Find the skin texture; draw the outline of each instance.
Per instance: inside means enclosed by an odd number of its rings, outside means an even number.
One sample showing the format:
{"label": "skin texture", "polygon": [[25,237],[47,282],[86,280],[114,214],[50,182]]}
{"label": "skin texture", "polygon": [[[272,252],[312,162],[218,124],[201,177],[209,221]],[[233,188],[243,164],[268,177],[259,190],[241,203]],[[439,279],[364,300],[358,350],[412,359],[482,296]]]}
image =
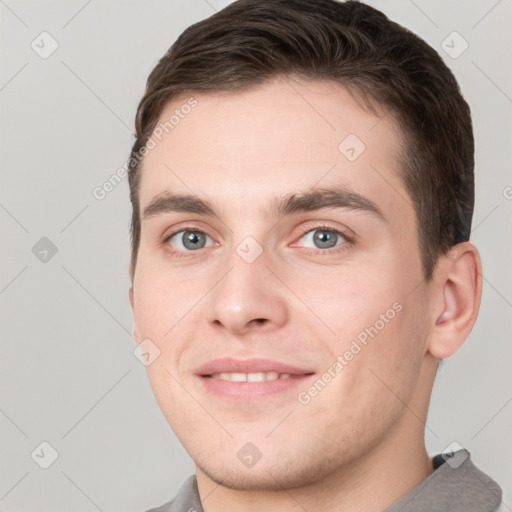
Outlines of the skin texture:
{"label": "skin texture", "polygon": [[[130,294],[136,343],[149,338],[161,354],[147,369],[153,391],[165,417],[195,463],[201,499],[206,512],[241,510],[383,510],[433,472],[424,444],[424,424],[438,359],[452,355],[468,336],[477,315],[481,292],[481,267],[477,249],[467,241],[440,258],[432,283],[424,281],[419,252],[416,215],[397,171],[400,132],[390,116],[380,119],[361,107],[341,85],[323,81],[307,81],[283,77],[244,92],[196,94],[197,106],[144,157],[140,190],[141,210],[164,191],[193,195],[213,202],[216,217],[180,212],[159,213],[143,219],[137,265]],[[298,390],[239,402],[207,393],[194,373],[200,365],[219,357],[274,359],[313,371],[319,378],[367,327],[372,326],[395,304],[401,308],[308,404],[298,402]],[[334,185],[347,187],[375,203],[383,215],[347,208],[331,208],[276,216],[269,206],[272,198]],[[181,235],[165,241],[171,233],[193,227],[209,235],[204,249],[188,250],[179,243]],[[340,237],[336,248],[317,248],[310,232],[327,229],[345,231],[354,243]],[[337,147],[350,134],[355,134],[367,148],[352,162]],[[263,250],[255,262],[247,263],[235,249],[249,235]],[[263,455],[253,467],[243,465],[236,453],[249,442]],[[191,95],[173,100],[162,113],[163,122]]]}

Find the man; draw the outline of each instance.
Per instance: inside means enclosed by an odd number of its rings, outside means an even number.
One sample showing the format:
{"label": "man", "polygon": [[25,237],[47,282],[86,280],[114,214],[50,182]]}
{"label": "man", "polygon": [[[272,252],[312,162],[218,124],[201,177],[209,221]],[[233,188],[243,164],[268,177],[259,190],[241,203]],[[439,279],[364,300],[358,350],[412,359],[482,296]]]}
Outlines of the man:
{"label": "man", "polygon": [[495,511],[501,500],[501,490],[492,479],[477,469],[464,449],[430,458],[425,447],[424,432],[429,400],[439,361],[458,351],[476,321],[482,292],[481,263],[477,249],[469,240],[474,197],[473,172],[473,138],[470,113],[453,76],[435,51],[414,35],[363,3],[328,0],[241,0],[187,29],[153,70],[138,109],[129,178],[133,210],[130,302],[134,313],[134,339],[149,353],[158,355],[147,368],[151,386],[166,418],[197,467],[173,501],[153,510],[227,512],[236,510],[411,511]]}

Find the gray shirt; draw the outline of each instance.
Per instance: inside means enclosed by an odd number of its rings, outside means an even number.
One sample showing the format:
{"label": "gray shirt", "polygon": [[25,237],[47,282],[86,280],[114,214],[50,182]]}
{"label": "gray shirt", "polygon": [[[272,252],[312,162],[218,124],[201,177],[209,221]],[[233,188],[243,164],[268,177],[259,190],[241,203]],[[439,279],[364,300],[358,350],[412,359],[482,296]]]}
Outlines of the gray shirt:
{"label": "gray shirt", "polygon": [[[469,452],[465,450],[460,450],[454,453],[439,455],[433,458],[433,464],[435,471],[418,485],[383,512],[493,512],[497,511],[501,502],[502,493],[501,489],[495,481],[475,467],[471,460]],[[157,508],[154,508],[146,512],[204,512],[199,497],[196,476],[192,475],[186,480],[173,500]]]}

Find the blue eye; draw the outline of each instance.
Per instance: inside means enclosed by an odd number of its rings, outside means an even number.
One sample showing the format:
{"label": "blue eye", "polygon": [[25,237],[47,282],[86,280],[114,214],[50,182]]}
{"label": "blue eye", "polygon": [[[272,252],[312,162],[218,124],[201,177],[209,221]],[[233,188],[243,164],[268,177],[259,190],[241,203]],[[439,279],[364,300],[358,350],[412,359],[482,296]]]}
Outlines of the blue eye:
{"label": "blue eye", "polygon": [[204,233],[200,231],[196,230],[182,230],[173,234],[167,239],[168,243],[172,245],[177,249],[181,251],[192,251],[204,248],[206,245],[206,240],[210,238]]}
{"label": "blue eye", "polygon": [[303,235],[304,236],[300,239],[304,239],[315,245],[311,248],[322,249],[329,249],[343,244],[348,241],[342,233],[336,230],[322,228],[322,229],[317,228],[309,231]]}
{"label": "blue eye", "polygon": [[[300,239],[301,247],[317,250],[316,253],[329,255],[336,251],[346,249],[353,245],[354,240],[340,231],[326,227],[318,227],[304,233]],[[177,256],[184,255],[212,246],[218,245],[204,231],[191,227],[187,229],[182,229],[171,234],[165,239],[165,243],[172,247],[171,251]],[[340,249],[329,251],[338,247]]]}

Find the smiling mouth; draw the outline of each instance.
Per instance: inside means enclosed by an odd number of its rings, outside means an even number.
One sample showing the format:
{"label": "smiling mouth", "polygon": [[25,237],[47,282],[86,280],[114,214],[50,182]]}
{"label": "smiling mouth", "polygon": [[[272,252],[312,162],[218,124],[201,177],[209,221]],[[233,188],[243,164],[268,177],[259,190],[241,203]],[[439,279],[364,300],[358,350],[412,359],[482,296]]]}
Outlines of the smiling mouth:
{"label": "smiling mouth", "polygon": [[265,381],[287,379],[300,377],[311,374],[298,375],[289,373],[267,372],[263,372],[243,373],[234,372],[230,373],[215,373],[211,375],[204,375],[204,377],[215,379],[219,379],[234,382],[261,382]]}
{"label": "smiling mouth", "polygon": [[282,396],[295,396],[297,391],[297,387],[301,385],[305,386],[308,381],[316,373],[299,373],[293,374],[271,371],[267,372],[252,372],[248,373],[236,372],[222,372],[198,375],[204,390],[213,396],[247,403],[247,401],[253,402],[268,398]]}

